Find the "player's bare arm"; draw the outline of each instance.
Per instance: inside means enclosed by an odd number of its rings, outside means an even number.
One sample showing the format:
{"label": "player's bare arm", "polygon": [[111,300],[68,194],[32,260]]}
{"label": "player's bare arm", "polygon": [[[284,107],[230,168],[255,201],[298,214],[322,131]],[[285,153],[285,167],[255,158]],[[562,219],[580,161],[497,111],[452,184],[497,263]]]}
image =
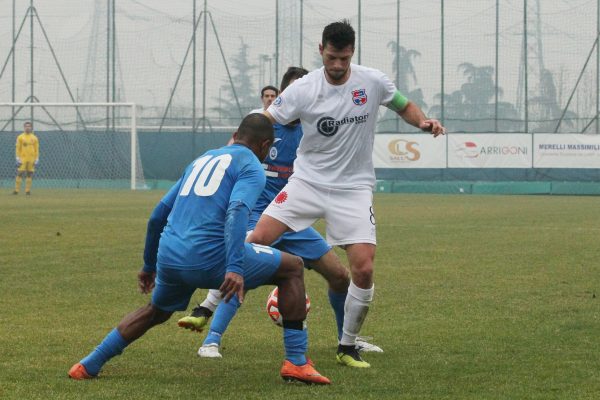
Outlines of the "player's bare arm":
{"label": "player's bare arm", "polygon": [[420,108],[412,102],[409,102],[403,110],[398,111],[398,113],[405,121],[418,128],[424,131],[432,133],[434,137],[445,134],[445,130],[439,121],[435,119],[428,119],[424,114]]}
{"label": "player's bare arm", "polygon": [[420,108],[415,104],[411,102],[398,91],[397,90],[387,107],[395,112],[408,123],[424,131],[432,133],[434,137],[445,134],[445,129],[438,120],[427,118]]}

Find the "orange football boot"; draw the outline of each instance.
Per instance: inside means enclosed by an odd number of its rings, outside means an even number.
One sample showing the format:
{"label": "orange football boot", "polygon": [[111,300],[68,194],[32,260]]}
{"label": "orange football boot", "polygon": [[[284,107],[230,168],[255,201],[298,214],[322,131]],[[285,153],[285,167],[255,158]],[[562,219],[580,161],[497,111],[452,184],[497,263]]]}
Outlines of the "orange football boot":
{"label": "orange football boot", "polygon": [[328,378],[323,376],[308,362],[301,366],[297,366],[285,359],[280,373],[281,377],[287,382],[298,381],[308,384],[317,384],[324,385],[332,383]]}
{"label": "orange football boot", "polygon": [[69,377],[76,380],[80,380],[91,379],[95,378],[95,376],[89,375],[84,366],[80,363],[76,363],[76,364],[72,366],[68,373]]}

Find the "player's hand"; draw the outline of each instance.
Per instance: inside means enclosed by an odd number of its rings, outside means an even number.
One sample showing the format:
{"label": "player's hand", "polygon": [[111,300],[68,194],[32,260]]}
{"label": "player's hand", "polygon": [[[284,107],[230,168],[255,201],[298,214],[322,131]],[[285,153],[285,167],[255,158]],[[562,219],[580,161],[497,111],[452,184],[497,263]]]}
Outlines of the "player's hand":
{"label": "player's hand", "polygon": [[22,163],[21,159],[18,157],[16,157],[16,164],[18,168]]}
{"label": "player's hand", "polygon": [[37,166],[39,162],[39,159],[36,159],[34,163],[35,166]]}
{"label": "player's hand", "polygon": [[232,272],[228,272],[225,276],[224,282],[219,289],[226,303],[237,293],[240,304],[243,303],[244,293],[244,280],[242,276],[236,273]]}
{"label": "player's hand", "polygon": [[139,289],[142,294],[149,294],[155,286],[155,273],[144,272],[143,270],[138,273],[138,283]]}
{"label": "player's hand", "polygon": [[432,133],[434,137],[445,134],[445,129],[438,120],[434,119],[428,119],[423,121],[419,124],[419,128],[423,130],[424,131],[430,132]]}

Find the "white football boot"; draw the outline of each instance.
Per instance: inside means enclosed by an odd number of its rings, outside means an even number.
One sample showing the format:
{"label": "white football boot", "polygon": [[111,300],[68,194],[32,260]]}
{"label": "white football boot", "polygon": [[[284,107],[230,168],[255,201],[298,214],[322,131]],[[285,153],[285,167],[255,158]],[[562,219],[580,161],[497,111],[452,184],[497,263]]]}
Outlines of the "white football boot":
{"label": "white football boot", "polygon": [[359,352],[370,352],[383,353],[383,350],[378,346],[368,342],[370,341],[368,340],[372,340],[372,337],[362,336],[357,336],[356,339],[356,347]]}
{"label": "white football boot", "polygon": [[222,356],[220,352],[219,351],[219,345],[215,343],[209,343],[211,344],[204,345],[199,348],[198,352],[198,356],[204,358],[222,358]]}

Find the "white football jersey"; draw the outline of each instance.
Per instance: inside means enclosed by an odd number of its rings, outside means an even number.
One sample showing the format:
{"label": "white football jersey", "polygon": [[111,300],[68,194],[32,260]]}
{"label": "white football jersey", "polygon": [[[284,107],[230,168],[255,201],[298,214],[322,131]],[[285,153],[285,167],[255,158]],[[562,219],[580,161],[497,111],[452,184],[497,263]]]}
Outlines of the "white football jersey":
{"label": "white football jersey", "polygon": [[255,113],[261,113],[261,114],[265,111],[264,108],[261,107],[261,108],[254,109],[249,112],[248,115]]}
{"label": "white football jersey", "polygon": [[387,105],[392,99],[397,89],[394,84],[383,72],[351,63],[351,74],[347,82],[342,85],[332,85],[326,81],[324,67],[316,70],[293,82],[269,107],[268,111],[279,124],[287,124],[297,119],[301,121],[303,133],[294,165],[294,177],[320,185],[339,188],[374,187],[375,176],[372,158],[375,126],[380,105]]}

